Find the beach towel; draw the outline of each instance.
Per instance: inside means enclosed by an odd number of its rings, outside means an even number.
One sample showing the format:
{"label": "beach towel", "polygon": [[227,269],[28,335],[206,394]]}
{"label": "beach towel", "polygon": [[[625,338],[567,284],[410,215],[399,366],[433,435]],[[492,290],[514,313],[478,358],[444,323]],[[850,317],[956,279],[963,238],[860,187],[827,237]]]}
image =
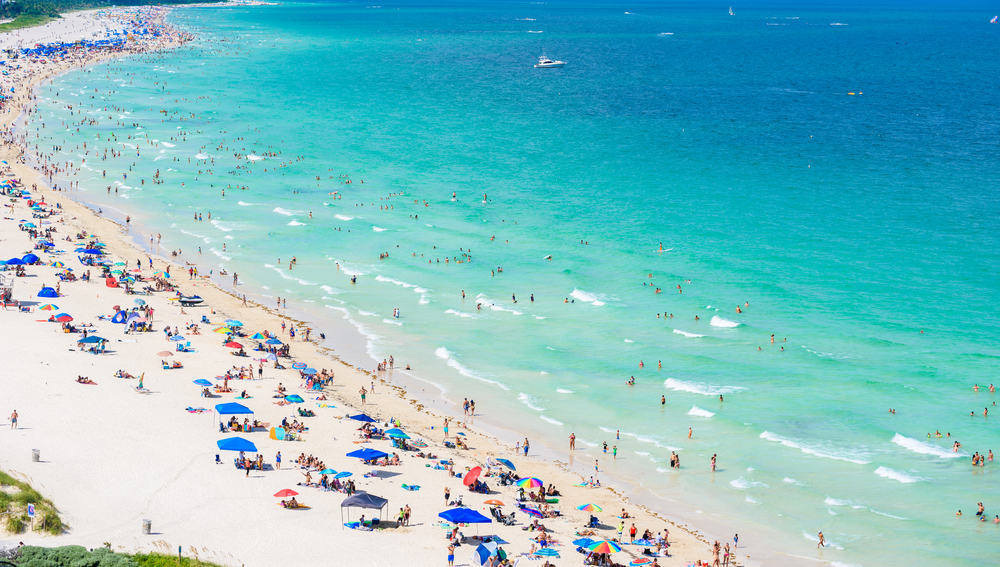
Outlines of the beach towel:
{"label": "beach towel", "polygon": [[202,413],[208,411],[206,408],[198,408],[190,407],[190,406],[186,408],[186,411],[190,413]]}

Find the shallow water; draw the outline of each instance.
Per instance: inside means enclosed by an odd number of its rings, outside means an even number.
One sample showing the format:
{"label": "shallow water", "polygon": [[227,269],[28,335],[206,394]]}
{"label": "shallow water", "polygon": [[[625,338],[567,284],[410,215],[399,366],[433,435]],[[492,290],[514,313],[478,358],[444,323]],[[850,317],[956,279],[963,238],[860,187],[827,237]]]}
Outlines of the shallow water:
{"label": "shallow water", "polygon": [[[33,144],[63,147],[56,160],[75,162],[84,199],[131,216],[145,233],[162,232],[161,251],[179,248],[205,271],[223,266],[240,274],[241,291],[260,297],[285,296],[321,330],[346,317],[365,335],[368,354],[410,364],[454,401],[471,396],[484,417],[560,447],[571,431],[594,457],[602,441],[619,447],[618,459],[603,469],[743,534],[763,525],[782,536],[771,548],[842,563],[963,565],[992,552],[995,526],[976,524],[970,511],[989,495],[994,469],[968,470],[971,453],[1000,448],[1000,435],[980,413],[997,398],[970,386],[991,382],[998,357],[998,200],[995,186],[1000,128],[995,81],[1000,28],[976,11],[894,8],[809,10],[784,4],[743,9],[643,3],[626,10],[617,4],[342,4],[290,3],[279,6],[175,11],[173,21],[200,34],[195,44],[166,55],[146,56],[64,76],[39,91],[39,111],[27,125]],[[562,69],[533,69],[542,52],[569,63]],[[964,443],[957,458],[950,441],[926,438],[938,428]],[[820,529],[834,546],[817,557],[812,534]],[[681,472],[667,469],[672,449],[682,456]],[[719,455],[719,471],[708,472],[711,454]],[[593,457],[577,455],[584,472]],[[123,156],[101,158],[113,146]]]}

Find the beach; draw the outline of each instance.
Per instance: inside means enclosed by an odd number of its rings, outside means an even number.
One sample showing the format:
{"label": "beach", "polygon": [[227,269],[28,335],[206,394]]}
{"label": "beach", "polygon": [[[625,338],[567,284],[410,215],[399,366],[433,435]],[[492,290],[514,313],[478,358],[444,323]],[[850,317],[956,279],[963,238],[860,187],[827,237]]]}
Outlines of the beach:
{"label": "beach", "polygon": [[[108,541],[115,550],[178,552],[228,565],[323,564],[330,562],[381,565],[445,563],[448,538],[437,512],[448,509],[442,495],[446,486],[470,508],[490,515],[484,500],[500,499],[507,514],[515,510],[516,525],[464,526],[465,537],[496,535],[510,543],[501,545],[513,559],[529,552],[539,532],[522,530],[533,520],[515,507],[516,488],[496,485],[502,464],[482,474],[494,493],[471,493],[438,462],[454,460],[453,471],[460,474],[500,457],[512,460],[518,471],[558,487],[560,517],[542,519],[561,557],[547,558],[555,565],[581,564],[573,543],[590,515],[575,508],[588,502],[604,509],[595,538],[616,536],[618,510],[628,510],[627,524],[659,534],[669,527],[670,557],[658,556],[659,565],[680,565],[712,557],[705,540],[619,497],[611,487],[576,487],[584,478],[532,453],[526,457],[474,428],[474,417],[452,416],[450,440],[461,434],[469,450],[444,448],[443,415],[420,410],[405,390],[393,385],[392,369],[374,375],[329,356],[329,351],[303,339],[302,324],[220,289],[203,276],[189,277],[186,264],[169,264],[135,247],[130,228],[100,216],[49,187],[41,174],[21,163],[22,149],[7,143],[1,152],[9,167],[4,179],[14,179],[33,199],[9,198],[0,227],[0,243],[5,255],[18,256],[36,249],[21,219],[33,219],[42,230],[51,229],[52,248],[38,252],[42,263],[27,267],[25,278],[4,273],[27,312],[10,307],[1,314],[0,336],[9,354],[0,384],[5,402],[19,413],[18,429],[3,432],[0,456],[4,469],[27,480],[56,504],[70,530],[61,537],[45,537],[29,533],[0,540],[42,545],[78,544],[96,548]],[[269,467],[247,473],[234,467],[234,453],[217,449],[216,441],[234,434],[220,432],[214,405],[231,401],[245,390],[254,419],[276,426],[285,417],[308,425],[300,441],[277,441],[264,430],[240,435],[254,442]],[[298,454],[315,455],[330,469],[352,472],[357,489],[389,499],[384,518],[390,527],[373,532],[343,528],[339,509],[345,494],[301,486],[306,470],[294,463]],[[237,366],[259,367],[250,357],[236,357],[216,329],[229,319],[240,320],[248,334],[266,330],[291,347],[282,371],[264,363],[261,378],[228,381],[232,391],[204,399],[194,379],[214,381]],[[179,307],[175,291],[130,296],[120,287],[107,287],[98,267],[80,265],[75,248],[100,241],[107,257],[146,278],[169,268],[169,284],[185,295],[200,295],[205,306]],[[6,102],[3,118],[7,126],[30,105],[29,89],[58,73],[121,53],[102,53],[53,64],[22,63],[14,97]],[[101,37],[109,16],[124,17],[130,9],[81,13],[26,33],[17,42]],[[436,460],[392,448],[388,440],[361,440],[358,422],[344,417],[363,412],[375,418],[380,429],[391,418],[414,439],[423,439]],[[48,316],[57,313],[72,314],[72,324],[107,339],[106,352],[92,355]],[[151,332],[124,334],[124,325],[110,322],[116,305],[127,310],[140,305],[152,307]],[[368,466],[344,455],[361,447],[400,453],[399,466]],[[306,390],[304,376],[290,367],[293,361],[333,372],[332,384],[321,390]],[[133,44],[132,50],[167,49],[181,42],[179,34]],[[308,510],[288,510],[271,494],[291,487]],[[78,276],[89,270],[91,281],[58,281],[56,261],[64,262]],[[179,352],[163,332],[171,328],[182,335],[192,352]],[[643,546],[628,546],[614,558],[620,564],[640,555]],[[396,512],[406,505],[414,510],[408,526],[395,527]],[[475,539],[457,548],[458,564],[469,564]],[[276,394],[279,383],[305,400],[291,405]],[[41,287],[60,285],[58,298],[36,298]],[[166,10],[144,11],[142,17],[161,23]],[[183,362],[183,368],[162,369],[160,360]],[[45,201],[34,217],[27,203]],[[151,521],[152,535],[142,534],[142,520]],[[38,310],[48,300],[57,305],[58,311]],[[235,336],[249,352],[255,341]],[[300,417],[298,407],[314,412],[316,417]],[[360,406],[359,389],[367,388],[366,403]],[[372,511],[352,509],[352,520]],[[34,449],[40,450],[40,463],[30,460]],[[283,458],[280,469],[274,470],[277,451]],[[298,327],[294,340],[284,329]],[[135,378],[115,377],[120,369]]]}

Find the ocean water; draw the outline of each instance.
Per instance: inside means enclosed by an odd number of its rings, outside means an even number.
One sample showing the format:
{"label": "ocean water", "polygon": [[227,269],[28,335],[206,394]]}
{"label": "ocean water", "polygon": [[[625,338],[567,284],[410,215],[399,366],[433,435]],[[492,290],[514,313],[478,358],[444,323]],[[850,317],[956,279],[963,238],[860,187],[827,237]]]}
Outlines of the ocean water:
{"label": "ocean water", "polygon": [[[971,389],[994,381],[1000,353],[1000,232],[998,186],[1000,123],[1000,29],[982,9],[917,5],[803,7],[784,2],[727,8],[703,3],[518,2],[483,3],[384,1],[380,4],[283,2],[280,6],[176,10],[171,20],[199,35],[193,44],[168,54],[137,57],[66,75],[39,90],[39,110],[26,125],[30,142],[57,162],[73,162],[79,197],[115,215],[131,215],[137,233],[162,233],[159,253],[180,248],[184,260],[241,274],[239,290],[267,303],[281,295],[319,331],[351,325],[363,334],[363,348],[341,351],[366,367],[389,354],[411,367],[430,397],[475,399],[482,419],[561,450],[572,431],[580,438],[573,465],[586,474],[599,456],[603,480],[616,482],[722,539],[737,531],[754,556],[772,564],[800,564],[808,559],[847,564],[966,565],[995,553],[999,526],[974,520],[975,503],[983,500],[990,518],[1000,511],[994,463],[972,470],[970,454],[1000,449],[994,394]],[[533,69],[542,53],[569,63],[562,69]],[[604,440],[620,449],[614,463],[598,449]],[[813,536],[820,529],[832,546],[817,552]],[[682,470],[668,470],[670,451],[680,454]],[[927,438],[938,429],[951,439]]]}

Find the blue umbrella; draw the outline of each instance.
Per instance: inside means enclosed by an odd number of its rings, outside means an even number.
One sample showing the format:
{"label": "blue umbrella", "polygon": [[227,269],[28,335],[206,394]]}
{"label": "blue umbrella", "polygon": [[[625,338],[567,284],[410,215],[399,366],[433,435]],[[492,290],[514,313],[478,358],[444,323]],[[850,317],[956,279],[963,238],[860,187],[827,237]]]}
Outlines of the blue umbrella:
{"label": "blue umbrella", "polygon": [[572,544],[576,546],[585,548],[588,547],[597,541],[592,539],[588,537],[584,537],[573,541]]}
{"label": "blue umbrella", "polygon": [[21,258],[22,261],[27,264],[33,264],[39,261],[39,257],[32,253],[28,253]]}
{"label": "blue umbrella", "polygon": [[19,258],[12,258],[6,261],[7,266],[8,265],[23,265],[25,262]]}
{"label": "blue umbrella", "polygon": [[340,472],[336,474],[333,478],[337,479],[346,478],[352,476],[353,473],[344,471],[345,472]]}
{"label": "blue umbrella", "polygon": [[358,414],[350,417],[350,419],[362,422],[368,423],[372,423],[378,421],[374,419],[362,413],[363,414]]}
{"label": "blue umbrella", "polygon": [[460,507],[447,510],[438,514],[438,516],[450,522],[458,524],[463,523],[467,524],[474,523],[491,523],[492,520],[475,510],[463,507]]}
{"label": "blue umbrella", "polygon": [[291,394],[293,395],[289,395],[285,396],[285,400],[294,403],[303,403],[304,401],[302,397],[296,394]]}
{"label": "blue umbrella", "polygon": [[251,452],[257,452],[257,448],[251,441],[238,437],[232,437],[217,441],[217,445],[220,450]]}
{"label": "blue umbrella", "polygon": [[193,383],[198,385],[201,386],[207,387],[212,386],[211,382],[205,379],[198,379],[193,381]]}
{"label": "blue umbrella", "polygon": [[514,465],[509,459],[501,458],[496,458],[498,459],[494,459],[499,463],[502,464],[512,470],[516,471],[516,469]]}
{"label": "blue umbrella", "polygon": [[386,457],[389,455],[384,452],[368,448],[364,448],[346,454],[346,456],[354,458],[359,458],[363,460],[373,460]]}
{"label": "blue umbrella", "polygon": [[98,336],[92,335],[81,339],[77,343],[90,344],[102,342],[107,340],[103,338]]}
{"label": "blue umbrella", "polygon": [[104,254],[103,253],[103,251],[97,248],[91,248],[87,249],[77,250],[85,254],[96,255]]}
{"label": "blue umbrella", "polygon": [[317,370],[314,368],[305,368],[300,371],[302,374],[307,375],[313,375],[317,374]]}
{"label": "blue umbrella", "polygon": [[231,327],[235,326],[236,327],[240,327],[244,324],[240,321],[232,319],[229,319],[225,321],[226,325]]}
{"label": "blue umbrella", "polygon": [[398,428],[393,428],[386,431],[385,433],[388,437],[395,438],[408,439],[411,437],[405,433],[405,432]]}
{"label": "blue umbrella", "polygon": [[336,475],[337,471],[328,468],[326,469],[322,470],[317,474],[325,474]]}
{"label": "blue umbrella", "polygon": [[559,552],[552,548],[541,548],[533,554],[536,556],[559,557]]}
{"label": "blue umbrella", "polygon": [[278,345],[283,344],[281,340],[272,337],[268,339],[264,342],[267,344],[274,345]]}

